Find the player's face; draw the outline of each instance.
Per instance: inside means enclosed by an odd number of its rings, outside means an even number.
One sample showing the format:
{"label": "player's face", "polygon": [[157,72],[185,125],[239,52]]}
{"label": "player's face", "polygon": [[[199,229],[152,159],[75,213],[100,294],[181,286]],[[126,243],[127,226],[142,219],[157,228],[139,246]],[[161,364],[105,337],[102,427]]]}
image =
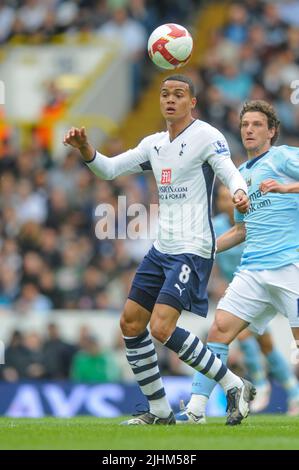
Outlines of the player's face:
{"label": "player's face", "polygon": [[270,148],[271,144],[270,142],[276,130],[268,128],[268,123],[267,116],[261,112],[254,112],[248,112],[243,115],[241,123],[241,134],[242,142],[249,155],[256,156],[265,152]]}
{"label": "player's face", "polygon": [[187,116],[191,116],[191,110],[195,107],[196,101],[196,97],[191,97],[188,84],[183,82],[172,80],[174,81],[170,80],[163,83],[161,88],[160,95],[160,104],[161,112],[164,118],[169,121],[175,121],[186,118]]}

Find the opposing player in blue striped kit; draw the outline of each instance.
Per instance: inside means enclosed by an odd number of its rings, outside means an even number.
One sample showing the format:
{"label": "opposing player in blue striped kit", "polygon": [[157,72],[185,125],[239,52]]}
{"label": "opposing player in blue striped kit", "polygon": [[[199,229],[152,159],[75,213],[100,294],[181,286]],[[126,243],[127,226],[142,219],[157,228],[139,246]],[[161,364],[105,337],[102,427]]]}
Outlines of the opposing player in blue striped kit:
{"label": "opposing player in blue striped kit", "polygon": [[64,142],[78,148],[90,169],[102,179],[112,179],[120,175],[140,172],[146,169],[152,170],[158,187],[159,199],[159,226],[157,239],[137,270],[120,322],[126,346],[126,356],[141,390],[149,404],[149,411],[123,423],[131,425],[175,424],[175,418],[166,396],[158,365],[156,351],[147,327],[150,323],[151,335],[170,349],[177,353],[180,359],[195,369],[220,383],[228,397],[228,411],[227,424],[238,424],[248,414],[250,401],[254,396],[254,387],[234,374],[192,333],[176,325],[183,309],[201,316],[206,316],[208,308],[206,288],[213,262],[215,249],[214,236],[211,220],[211,197],[215,173],[229,189],[237,210],[244,213],[249,207],[246,183],[232,162],[226,140],[220,132],[208,124],[192,117],[192,111],[196,104],[194,85],[188,77],[176,75],[167,78],[162,83],[160,93],[160,108],[167,125],[167,130],[144,138],[137,147],[113,158],[108,158],[96,151],[88,142],[84,127],[80,129],[73,128],[65,135]]}
{"label": "opposing player in blue striped kit", "polygon": [[[243,215],[235,211],[235,225],[217,239],[217,251],[222,252],[246,241],[239,268],[217,308],[215,319],[208,336],[208,346],[216,354],[220,355],[224,363],[228,353],[228,346],[237,335],[249,325],[253,331],[260,334],[264,332],[267,325],[277,312],[284,314],[288,319],[295,339],[299,345],[299,186],[299,148],[284,146],[273,147],[279,132],[279,123],[274,108],[266,102],[259,100],[244,104],[240,117],[241,137],[248,156],[248,162],[241,165],[240,170],[248,185],[251,204],[250,209]],[[195,373],[193,392],[191,399],[186,408],[177,417],[177,421],[196,423],[203,421],[207,401],[216,383],[208,378]]]}

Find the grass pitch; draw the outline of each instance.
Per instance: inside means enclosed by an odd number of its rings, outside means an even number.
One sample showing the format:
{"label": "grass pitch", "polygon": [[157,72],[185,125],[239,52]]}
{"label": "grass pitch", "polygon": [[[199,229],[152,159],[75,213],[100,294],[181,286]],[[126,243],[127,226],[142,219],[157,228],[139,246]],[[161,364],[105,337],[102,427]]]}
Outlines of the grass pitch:
{"label": "grass pitch", "polygon": [[15,450],[55,450],[100,450],[188,450],[199,450],[230,449],[235,450],[256,449],[260,450],[299,449],[299,417],[290,417],[282,415],[261,415],[257,416],[251,416],[240,426],[232,427],[224,426],[225,418],[209,418],[207,425],[146,426],[118,426],[124,418],[108,419],[89,417],[80,417],[65,419],[51,417],[39,419],[24,419],[0,418],[0,450]]}

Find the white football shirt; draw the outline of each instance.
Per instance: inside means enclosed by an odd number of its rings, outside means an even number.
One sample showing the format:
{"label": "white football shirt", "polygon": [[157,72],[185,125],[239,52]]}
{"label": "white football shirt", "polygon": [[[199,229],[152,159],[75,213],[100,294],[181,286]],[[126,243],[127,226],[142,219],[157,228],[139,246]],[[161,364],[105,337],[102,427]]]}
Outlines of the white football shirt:
{"label": "white football shirt", "polygon": [[89,168],[99,177],[105,179],[113,179],[119,175],[135,173],[150,169],[154,172],[159,194],[159,219],[158,236],[154,244],[155,248],[164,253],[174,254],[191,253],[207,258],[214,257],[215,249],[215,237],[211,219],[211,200],[215,175],[229,188],[232,195],[240,188],[247,193],[246,183],[231,160],[228,145],[222,133],[207,123],[199,120],[193,120],[174,140],[170,140],[168,131],[154,134],[143,139],[137,147],[112,158],[105,157],[97,151],[93,161],[88,164]]}

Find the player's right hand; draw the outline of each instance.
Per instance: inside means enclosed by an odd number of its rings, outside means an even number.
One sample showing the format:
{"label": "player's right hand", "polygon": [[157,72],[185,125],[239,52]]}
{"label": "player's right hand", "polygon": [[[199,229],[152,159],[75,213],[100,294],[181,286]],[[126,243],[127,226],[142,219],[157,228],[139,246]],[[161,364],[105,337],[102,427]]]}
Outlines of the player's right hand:
{"label": "player's right hand", "polygon": [[63,141],[64,145],[70,145],[74,147],[79,149],[87,145],[88,144],[86,132],[85,127],[78,128],[72,127],[65,135]]}
{"label": "player's right hand", "polygon": [[248,210],[250,206],[250,201],[246,193],[241,189],[239,190],[237,190],[234,195],[233,200],[234,207],[241,213],[246,213]]}

